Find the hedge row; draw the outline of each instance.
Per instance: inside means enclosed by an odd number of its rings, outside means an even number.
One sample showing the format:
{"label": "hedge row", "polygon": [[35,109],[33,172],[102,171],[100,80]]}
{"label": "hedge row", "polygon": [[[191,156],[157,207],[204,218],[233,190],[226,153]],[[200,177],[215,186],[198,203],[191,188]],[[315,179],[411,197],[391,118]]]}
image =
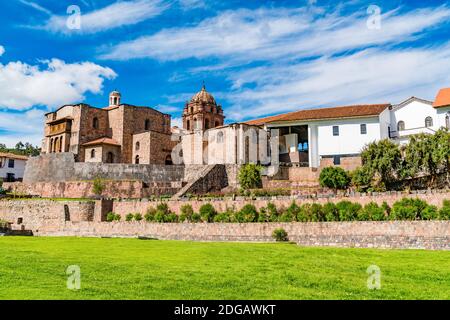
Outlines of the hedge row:
{"label": "hedge row", "polygon": [[[166,203],[159,204],[156,208],[150,207],[144,216],[138,213],[126,215],[126,221],[139,221],[144,219],[149,222],[168,223],[184,222],[197,223],[201,222],[232,223],[273,222],[321,222],[344,221],[376,221],[399,220],[450,220],[450,200],[444,200],[441,210],[418,198],[405,198],[395,203],[391,208],[385,201],[381,206],[374,202],[369,203],[364,206],[348,201],[342,201],[336,204],[330,203],[322,205],[317,203],[297,205],[295,201],[288,207],[277,208],[272,202],[258,211],[255,206],[248,204],[238,211],[230,208],[223,212],[217,212],[212,204],[204,204],[197,213],[193,210],[192,206],[188,204],[181,207],[180,216],[171,211]],[[118,221],[121,217],[114,213],[109,213],[106,221]]]}

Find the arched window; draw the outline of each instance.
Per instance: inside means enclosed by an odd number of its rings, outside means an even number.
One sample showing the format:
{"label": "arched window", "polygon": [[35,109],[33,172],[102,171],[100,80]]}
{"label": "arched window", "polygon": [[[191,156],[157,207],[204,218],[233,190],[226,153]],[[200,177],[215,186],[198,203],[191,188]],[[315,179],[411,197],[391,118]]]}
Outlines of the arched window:
{"label": "arched window", "polygon": [[108,152],[107,157],[107,163],[114,163],[114,154],[112,152]]}
{"label": "arched window", "polygon": [[145,130],[148,131],[150,130],[150,121],[151,120],[147,119],[145,121]]}
{"label": "arched window", "polygon": [[187,120],[186,125],[186,129],[188,130],[192,129],[190,127],[190,120]]}
{"label": "arched window", "polygon": [[205,130],[209,129],[209,119],[205,119]]}
{"label": "arched window", "polygon": [[168,155],[165,160],[165,165],[173,165],[172,159],[170,155]]}
{"label": "arched window", "polygon": [[426,117],[425,122],[425,127],[432,127],[433,125],[433,121],[432,117]]}
{"label": "arched window", "polygon": [[139,151],[140,149],[140,142],[136,142],[135,147],[135,151]]}
{"label": "arched window", "polygon": [[96,153],[95,149],[92,149],[91,152],[91,159],[95,158]]}
{"label": "arched window", "polygon": [[219,131],[217,135],[217,143],[223,143],[224,141],[224,133],[221,131]]}
{"label": "arched window", "polygon": [[397,131],[401,131],[405,130],[405,122],[403,121],[399,121],[397,124]]}
{"label": "arched window", "polygon": [[98,129],[99,127],[99,121],[97,117],[96,116],[93,120],[93,127],[94,129]]}
{"label": "arched window", "polygon": [[54,151],[54,142],[53,137],[50,141],[50,150],[49,148],[50,153],[53,153]]}
{"label": "arched window", "polygon": [[139,164],[140,160],[140,158],[141,157],[137,156],[135,158],[135,164]]}

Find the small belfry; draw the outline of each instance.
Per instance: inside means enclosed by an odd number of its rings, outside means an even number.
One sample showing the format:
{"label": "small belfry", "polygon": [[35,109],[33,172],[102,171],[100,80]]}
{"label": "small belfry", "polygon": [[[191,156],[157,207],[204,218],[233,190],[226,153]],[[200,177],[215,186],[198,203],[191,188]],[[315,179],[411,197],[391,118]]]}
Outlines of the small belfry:
{"label": "small belfry", "polygon": [[115,90],[111,92],[109,98],[109,105],[110,107],[115,106],[119,106],[121,103],[121,93],[119,91]]}
{"label": "small belfry", "polygon": [[217,104],[213,96],[209,93],[206,90],[205,84],[203,84],[201,91],[194,95],[190,101],[186,103],[183,113],[183,128],[188,131],[201,130],[206,130],[218,127],[223,126],[225,117],[224,118],[222,106]]}

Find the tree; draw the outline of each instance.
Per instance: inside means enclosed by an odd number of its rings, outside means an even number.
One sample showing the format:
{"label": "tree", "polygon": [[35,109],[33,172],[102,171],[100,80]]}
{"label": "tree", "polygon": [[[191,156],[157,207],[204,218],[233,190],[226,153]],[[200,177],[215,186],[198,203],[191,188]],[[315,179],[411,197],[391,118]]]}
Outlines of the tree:
{"label": "tree", "polygon": [[446,172],[448,182],[448,177],[450,153],[450,135],[447,129],[440,129],[434,135],[426,134],[420,134],[412,136],[408,144],[405,148],[405,153],[404,157],[405,163],[405,167],[403,176],[410,177],[414,177],[420,174],[425,174],[430,176],[429,182],[429,186],[432,186],[435,182],[437,177],[440,172]]}
{"label": "tree", "polygon": [[257,188],[261,187],[262,183],[261,174],[261,167],[255,164],[244,164],[240,169],[238,176],[239,182],[241,186],[241,188],[245,190]]}
{"label": "tree", "polygon": [[24,144],[20,141],[16,144],[15,149],[19,151],[23,150],[24,146]]}
{"label": "tree", "polygon": [[388,139],[378,141],[368,144],[363,150],[361,154],[363,164],[366,168],[367,172],[373,173],[375,179],[379,180],[374,182],[377,187],[387,187],[397,178],[397,174],[402,164],[402,157],[398,145]]}
{"label": "tree", "polygon": [[320,174],[319,180],[321,186],[333,189],[336,191],[346,189],[350,183],[350,177],[348,173],[343,169],[339,167],[327,167],[322,170]]}

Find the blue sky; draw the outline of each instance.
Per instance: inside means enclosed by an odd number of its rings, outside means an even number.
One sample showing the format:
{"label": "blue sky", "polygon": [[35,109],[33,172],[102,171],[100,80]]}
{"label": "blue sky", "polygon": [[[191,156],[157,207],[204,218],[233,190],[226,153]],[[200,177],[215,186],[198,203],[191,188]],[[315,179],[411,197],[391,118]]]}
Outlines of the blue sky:
{"label": "blue sky", "polygon": [[[292,1],[140,0],[115,1],[97,0],[8,0],[0,3],[1,30],[0,35],[0,142],[12,146],[19,140],[41,144],[43,114],[61,105],[82,102],[98,107],[106,106],[109,92],[115,89],[121,90],[124,103],[150,106],[171,114],[175,125],[179,123],[184,103],[206,82],[207,88],[223,106],[228,123],[300,109],[363,103],[397,103],[413,95],[432,100],[440,87],[450,87],[450,5],[443,1],[348,1],[302,0]],[[73,5],[81,10],[79,29],[76,16]]]}

